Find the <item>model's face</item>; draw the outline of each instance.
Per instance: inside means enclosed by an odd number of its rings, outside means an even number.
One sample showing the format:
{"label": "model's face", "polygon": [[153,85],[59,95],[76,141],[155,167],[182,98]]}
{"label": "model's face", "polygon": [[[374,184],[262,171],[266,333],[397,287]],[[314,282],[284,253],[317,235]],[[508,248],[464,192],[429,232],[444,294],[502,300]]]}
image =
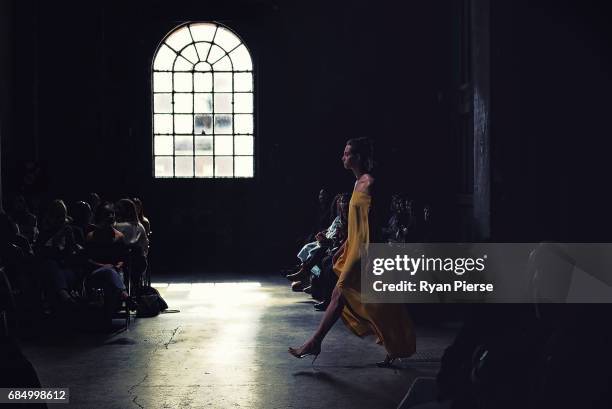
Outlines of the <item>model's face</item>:
{"label": "model's face", "polygon": [[345,169],[354,169],[357,167],[358,163],[359,156],[353,153],[352,150],[352,146],[350,145],[346,145],[343,153],[342,160]]}

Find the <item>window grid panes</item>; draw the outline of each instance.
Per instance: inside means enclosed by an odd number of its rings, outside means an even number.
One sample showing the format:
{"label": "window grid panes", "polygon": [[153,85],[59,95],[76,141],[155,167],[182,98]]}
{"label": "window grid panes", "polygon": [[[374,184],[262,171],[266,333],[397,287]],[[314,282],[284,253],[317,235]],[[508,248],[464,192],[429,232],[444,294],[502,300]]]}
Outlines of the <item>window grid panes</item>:
{"label": "window grid panes", "polygon": [[229,29],[218,24],[201,22],[182,25],[171,32],[159,46],[152,63],[153,155],[154,178],[252,178],[254,174],[254,118],[253,69],[250,53],[240,38]]}

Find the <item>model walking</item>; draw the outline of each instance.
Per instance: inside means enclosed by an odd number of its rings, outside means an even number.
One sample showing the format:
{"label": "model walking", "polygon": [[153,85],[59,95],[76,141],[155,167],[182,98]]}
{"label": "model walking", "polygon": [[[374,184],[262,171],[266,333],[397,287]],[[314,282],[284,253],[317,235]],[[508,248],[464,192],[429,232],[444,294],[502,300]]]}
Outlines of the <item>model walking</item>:
{"label": "model walking", "polygon": [[370,174],[373,164],[373,152],[372,143],[367,137],[348,140],[342,158],[344,167],[353,171],[356,181],[349,205],[348,224],[348,238],[334,257],[334,271],[339,277],[328,307],[316,331],[311,338],[298,348],[289,348],[289,352],[298,359],[312,354],[316,358],[321,350],[321,344],[325,336],[340,316],[347,326],[358,336],[373,334],[377,337],[377,342],[385,347],[387,355],[384,361],[378,363],[379,366],[390,366],[394,359],[411,356],[416,350],[416,341],[411,321],[403,304],[365,304],[361,302],[360,277],[361,263],[360,246],[370,242],[372,228],[370,214],[372,203],[372,193],[374,189],[374,179]]}

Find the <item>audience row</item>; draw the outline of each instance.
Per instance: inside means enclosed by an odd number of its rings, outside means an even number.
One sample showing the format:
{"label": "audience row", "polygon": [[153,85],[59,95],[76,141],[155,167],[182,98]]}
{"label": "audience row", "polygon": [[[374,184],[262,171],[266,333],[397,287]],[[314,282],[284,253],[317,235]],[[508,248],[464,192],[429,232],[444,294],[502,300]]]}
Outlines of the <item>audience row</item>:
{"label": "audience row", "polygon": [[[339,255],[339,250],[347,236],[347,225],[350,197],[348,193],[337,194],[329,204],[329,194],[325,189],[321,189],[318,197],[319,203],[316,230],[308,235],[297,255],[299,262],[286,276],[288,280],[292,281],[291,287],[293,291],[303,291],[320,301],[313,306],[318,310],[326,310],[330,296],[337,281],[337,277],[333,270],[333,265]],[[375,241],[394,243],[427,242],[435,239],[432,226],[430,205],[419,206],[415,200],[408,199],[405,195],[397,193],[392,195],[388,220],[382,227],[373,232],[376,237]]]}
{"label": "audience row", "polygon": [[147,270],[147,259],[151,234],[150,222],[144,215],[142,203],[139,199],[124,198],[114,203],[102,202],[97,194],[93,193],[84,201],[79,201],[70,206],[70,213],[64,202],[58,199],[50,203],[38,223],[39,217],[31,213],[23,196],[15,196],[8,214],[0,214],[0,263],[9,282],[22,314],[36,314],[42,312],[62,317],[84,309],[94,293],[100,295],[103,300],[104,323],[109,325],[113,314],[121,304],[133,310],[137,308],[135,298],[130,293],[131,288],[138,290],[141,286]]}

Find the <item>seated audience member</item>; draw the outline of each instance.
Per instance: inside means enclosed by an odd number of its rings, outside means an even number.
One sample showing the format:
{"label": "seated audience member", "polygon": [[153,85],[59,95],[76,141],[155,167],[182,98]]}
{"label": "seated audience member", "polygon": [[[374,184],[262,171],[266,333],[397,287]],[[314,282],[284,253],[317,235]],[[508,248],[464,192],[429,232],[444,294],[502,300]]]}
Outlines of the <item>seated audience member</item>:
{"label": "seated audience member", "polygon": [[139,221],[140,221],[145,229],[147,236],[150,236],[151,231],[151,227],[149,219],[144,215],[143,205],[142,201],[138,198],[133,198],[133,201],[136,207],[137,212]]}
{"label": "seated audience member", "polygon": [[391,207],[391,214],[387,226],[382,229],[383,237],[390,243],[403,243],[415,241],[418,235],[416,222],[413,211],[416,205],[414,201],[406,199],[398,194],[394,194],[392,198]]}
{"label": "seated audience member", "polygon": [[330,195],[327,189],[321,188],[318,194],[318,203],[316,216],[313,222],[313,228],[304,239],[301,243],[306,243],[313,242],[317,233],[325,229],[330,223],[333,206],[330,206]]}
{"label": "seated audience member", "polygon": [[47,212],[43,220],[41,232],[37,241],[36,247],[42,249],[47,249],[51,251],[74,251],[74,236],[72,227],[70,226],[66,206],[62,200],[55,200],[49,207]]}
{"label": "seated audience member", "polygon": [[[318,194],[318,202],[316,216],[313,221],[312,226],[308,228],[309,232],[304,235],[300,235],[296,240],[296,246],[301,247],[308,243],[316,241],[315,237],[318,233],[327,228],[332,220],[331,214],[335,206],[335,202],[330,205],[330,197],[327,189],[321,188]],[[283,274],[285,276],[296,273],[301,267],[301,262],[298,264],[290,267],[284,270]]]}
{"label": "seated audience member", "polygon": [[116,216],[117,220],[114,227],[123,234],[125,243],[131,248],[130,261],[131,282],[138,288],[141,282],[141,279],[146,271],[148,265],[147,258],[149,247],[149,240],[143,225],[139,221],[134,203],[129,199],[121,199],[116,206]]}
{"label": "seated audience member", "polygon": [[310,274],[311,268],[321,260],[324,255],[326,249],[332,245],[341,225],[343,222],[341,209],[342,205],[342,201],[346,201],[346,194],[340,194],[335,197],[333,202],[335,206],[334,213],[335,216],[331,224],[326,229],[316,233],[315,240],[304,245],[297,255],[298,258],[301,262],[299,270],[295,273],[287,276],[287,279],[294,281],[305,281]]}
{"label": "seated audience member", "polygon": [[415,201],[402,198],[399,201],[399,206],[389,220],[389,224],[385,231],[387,234],[387,241],[391,243],[403,243],[416,242],[420,241],[420,224],[416,216],[417,205]]}
{"label": "seated audience member", "polygon": [[85,247],[85,239],[90,232],[94,230],[96,226],[91,223],[92,219],[92,213],[89,203],[82,201],[80,201],[75,203],[71,209],[71,213],[73,220],[72,226],[74,227],[76,240],[81,247]]}
{"label": "seated audience member", "polygon": [[99,206],[95,217],[96,227],[86,237],[86,255],[91,267],[87,279],[87,283],[104,289],[106,310],[110,315],[116,308],[118,302],[130,300],[121,273],[122,269],[128,256],[128,249],[122,233],[113,227],[115,220],[115,213],[111,205],[107,203]]}
{"label": "seated audience member", "polygon": [[0,259],[13,289],[17,290],[23,293],[31,288],[33,283],[32,270],[31,266],[33,251],[27,239],[20,234],[18,225],[5,213],[0,213]]}
{"label": "seated audience member", "polygon": [[20,234],[26,238],[31,245],[35,242],[39,232],[37,224],[37,217],[29,211],[25,198],[21,195],[16,195],[13,201],[12,211],[10,215],[13,221],[15,221],[19,227]]}
{"label": "seated audience member", "polygon": [[311,282],[311,291],[312,297],[321,301],[313,306],[317,311],[325,311],[328,305],[334,288],[338,279],[337,275],[333,270],[333,265],[336,259],[339,255],[339,250],[346,239],[348,233],[347,231],[348,227],[347,223],[348,217],[349,195],[347,194],[339,200],[339,210],[342,220],[342,222],[338,230],[338,234],[334,238],[334,243],[327,251],[321,262],[311,269],[313,276]]}
{"label": "seated audience member", "polygon": [[100,197],[97,193],[93,192],[88,194],[86,201],[89,205],[92,212],[92,215],[95,215],[98,207],[100,205],[101,201]]}
{"label": "seated audience member", "polygon": [[43,220],[41,232],[34,248],[37,259],[42,282],[47,291],[50,301],[61,307],[70,307],[75,305],[69,291],[74,290],[79,280],[78,272],[74,265],[74,255],[78,250],[73,229],[68,222],[66,206],[62,200],[55,200],[50,206]]}
{"label": "seated audience member", "polygon": [[390,215],[388,222],[386,227],[382,228],[382,233],[384,238],[389,242],[395,242],[397,233],[399,230],[399,221],[402,210],[402,198],[400,194],[393,194],[391,198]]}
{"label": "seated audience member", "polygon": [[116,205],[116,222],[114,227],[122,233],[126,244],[136,246],[141,250],[143,255],[146,256],[148,252],[148,239],[146,231],[143,225],[139,221],[135,204],[129,199],[120,199]]}
{"label": "seated audience member", "polygon": [[420,241],[421,237],[421,219],[417,216],[419,213],[419,206],[415,200],[409,200],[407,199],[403,201],[403,207],[400,220],[401,230],[399,237],[400,241],[405,243],[416,242]]}
{"label": "seated audience member", "polygon": [[[334,201],[336,205],[335,213],[337,215],[328,230],[317,235],[317,242],[304,261],[301,270],[303,276],[301,280],[293,283],[291,288],[295,291],[299,291],[301,286],[305,293],[313,294],[314,298],[325,298],[319,294],[324,292],[318,291],[321,287],[321,283],[325,282],[324,278],[320,283],[319,278],[323,267],[322,260],[327,256],[332,256],[346,238],[347,232],[347,226],[349,195],[345,193],[337,195]],[[312,281],[312,287],[304,284]]]}
{"label": "seated audience member", "polygon": [[[612,358],[609,346],[611,331],[604,325],[607,309],[601,312],[601,305],[548,304],[544,312],[536,313],[533,307],[527,304],[510,304],[478,305],[471,305],[464,324],[453,342],[445,351],[437,377],[438,401],[451,401],[450,407],[460,409],[482,408],[487,409],[536,408],[609,408],[612,403],[609,387],[611,378],[608,373],[609,363]],[[597,354],[598,359],[585,359],[582,355],[568,352],[587,350]],[[594,373],[598,376],[582,376]]]}
{"label": "seated audience member", "polygon": [[34,253],[28,239],[21,234],[18,224],[8,215],[5,213],[0,213],[0,250],[4,250],[8,246],[13,245],[18,247],[24,254],[31,255]]}
{"label": "seated audience member", "polygon": [[340,248],[344,242],[347,233],[345,228],[344,232],[345,236],[339,243],[339,246],[335,247],[328,252],[319,265],[320,272],[318,276],[312,280],[312,294],[314,298],[320,301],[314,305],[315,310],[322,311],[326,310],[331,298],[333,290],[336,285],[338,278],[337,274],[333,271],[333,266],[341,253]]}

